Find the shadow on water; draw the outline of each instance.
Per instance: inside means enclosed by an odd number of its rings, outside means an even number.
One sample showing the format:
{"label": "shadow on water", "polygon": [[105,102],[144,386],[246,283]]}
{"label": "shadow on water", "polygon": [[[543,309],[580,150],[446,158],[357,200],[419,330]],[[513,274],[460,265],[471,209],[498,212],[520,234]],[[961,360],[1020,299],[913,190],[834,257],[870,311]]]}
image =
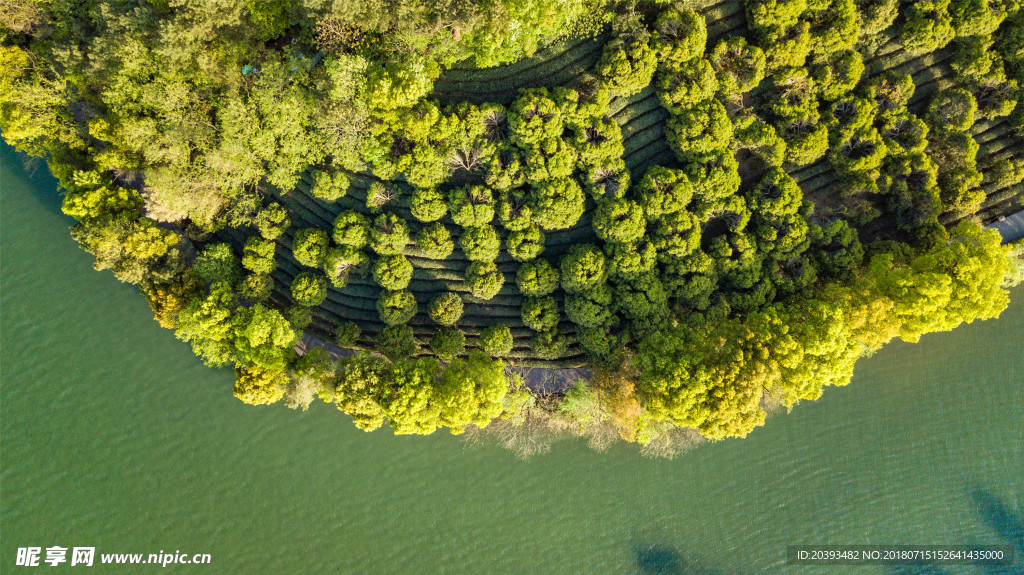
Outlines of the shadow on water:
{"label": "shadow on water", "polygon": [[931,565],[893,566],[888,572],[892,575],[945,575],[955,573],[979,573],[993,575],[1024,575],[1024,512],[1018,511],[991,492],[980,487],[976,487],[967,494],[973,502],[981,519],[998,537],[981,542],[969,541],[965,544],[985,544],[1008,545],[1014,549],[1014,565],[980,565],[972,567],[961,566],[944,568]]}
{"label": "shadow on water", "polygon": [[990,492],[977,486],[970,494],[977,507],[981,516],[989,526],[1003,539],[1005,543],[1013,546],[1019,559],[1024,559],[1024,512],[1017,511]]}
{"label": "shadow on water", "polygon": [[28,193],[44,207],[50,213],[58,214],[67,219],[69,223],[74,223],[74,220],[64,215],[61,209],[63,199],[57,179],[51,174],[45,161],[15,151],[13,147],[0,140],[0,170],[3,174],[3,180],[4,193],[11,193],[6,189],[15,167],[22,167],[27,174],[28,184]]}
{"label": "shadow on water", "polygon": [[644,546],[635,546],[634,550],[638,569],[637,573],[641,575],[726,575],[724,571],[684,559],[677,549],[669,545],[661,544],[653,544]]}

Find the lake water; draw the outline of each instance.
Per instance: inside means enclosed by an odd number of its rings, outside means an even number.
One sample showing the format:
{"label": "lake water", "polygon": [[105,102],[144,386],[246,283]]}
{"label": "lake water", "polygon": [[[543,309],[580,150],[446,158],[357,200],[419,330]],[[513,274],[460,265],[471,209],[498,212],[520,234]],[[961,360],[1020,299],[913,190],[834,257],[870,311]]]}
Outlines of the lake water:
{"label": "lake water", "polygon": [[[0,573],[13,572],[18,546],[95,546],[98,553],[210,552],[211,566],[168,566],[167,572],[227,573],[566,574],[929,573],[1022,573],[1024,555],[1024,290],[1014,290],[1012,306],[998,319],[924,337],[918,345],[895,343],[860,363],[851,386],[826,390],[823,399],[774,416],[747,438],[702,445],[674,460],[647,460],[626,444],[600,454],[575,441],[556,444],[550,453],[525,462],[498,447],[471,445],[444,432],[427,437],[395,437],[386,431],[367,434],[354,428],[345,415],[319,402],[304,414],[279,406],[252,408],[231,397],[232,372],[205,368],[171,332],[160,328],[137,290],[91,268],[91,258],[70,239],[53,180],[42,164],[30,172],[8,146],[2,146],[2,366],[2,444]],[[786,567],[786,545],[814,543],[999,544],[1016,546],[1019,565],[993,570],[897,571],[887,567]],[[79,572],[68,565],[39,567],[40,572]],[[108,565],[85,572],[119,572]],[[126,572],[160,571],[150,565]]]}

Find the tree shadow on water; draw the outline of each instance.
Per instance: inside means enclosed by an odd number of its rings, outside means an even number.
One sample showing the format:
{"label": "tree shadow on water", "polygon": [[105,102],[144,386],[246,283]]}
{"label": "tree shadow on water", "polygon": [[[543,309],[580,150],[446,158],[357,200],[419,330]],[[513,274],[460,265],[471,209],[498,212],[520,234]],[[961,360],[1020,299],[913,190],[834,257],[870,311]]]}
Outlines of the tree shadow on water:
{"label": "tree shadow on water", "polygon": [[1018,511],[991,492],[980,487],[976,487],[967,494],[975,505],[981,519],[998,537],[981,542],[967,541],[967,545],[982,544],[997,544],[1013,546],[1014,556],[1014,565],[1004,565],[947,566],[943,567],[930,565],[894,566],[889,568],[890,575],[951,575],[955,573],[977,573],[991,575],[1024,575],[1024,513]]}
{"label": "tree shadow on water", "polygon": [[[677,549],[669,545],[661,544],[653,544],[644,546],[635,546],[634,551],[638,569],[637,573],[643,575],[726,575],[727,572],[695,562],[684,559]],[[731,575],[739,575],[734,572],[728,572]]]}

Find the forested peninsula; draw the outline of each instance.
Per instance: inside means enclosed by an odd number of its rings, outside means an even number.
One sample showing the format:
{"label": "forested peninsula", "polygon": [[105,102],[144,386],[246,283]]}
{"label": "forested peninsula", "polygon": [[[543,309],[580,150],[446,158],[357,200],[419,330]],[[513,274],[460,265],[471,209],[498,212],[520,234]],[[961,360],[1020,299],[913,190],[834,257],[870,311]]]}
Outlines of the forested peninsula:
{"label": "forested peninsula", "polygon": [[[767,412],[821,397],[824,387],[849,383],[856,361],[896,338],[914,343],[923,335],[998,316],[1008,303],[1008,288],[1024,280],[1024,243],[1005,241],[986,225],[1024,209],[1024,11],[1019,0],[739,0],[676,2],[633,0],[0,0],[0,134],[24,155],[44,159],[59,180],[73,238],[120,281],[138,285],[160,324],[175,331],[207,365],[236,372],[235,396],[248,404],[306,408],[318,398],[337,407],[365,431],[388,425],[398,434],[472,431],[529,455],[559,436],[584,436],[599,448],[620,437],[653,454],[670,455],[696,438],[742,437],[764,423]],[[590,376],[555,392],[523,382],[522,368],[586,367]],[[298,344],[305,334],[355,352],[345,357]]]}

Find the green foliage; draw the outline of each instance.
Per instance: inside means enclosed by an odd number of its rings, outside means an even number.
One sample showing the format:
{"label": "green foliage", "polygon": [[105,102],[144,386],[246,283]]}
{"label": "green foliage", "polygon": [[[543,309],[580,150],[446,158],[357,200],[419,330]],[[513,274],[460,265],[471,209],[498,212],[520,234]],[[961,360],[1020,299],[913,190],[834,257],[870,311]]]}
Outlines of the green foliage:
{"label": "green foliage", "polygon": [[461,434],[470,423],[481,428],[485,427],[502,412],[502,403],[509,387],[508,380],[504,372],[504,363],[499,360],[492,360],[480,351],[471,351],[468,357],[455,359],[442,374],[437,387],[437,401],[441,408],[441,423],[450,428],[453,434]]}
{"label": "green foliage", "polygon": [[295,304],[285,309],[282,313],[292,326],[298,329],[305,329],[312,321],[312,308],[298,304]]}
{"label": "green foliage", "polygon": [[709,55],[710,62],[716,74],[719,88],[723,94],[731,95],[750,91],[759,84],[764,78],[766,66],[766,59],[764,51],[759,47],[751,45],[741,36],[735,36],[719,41]]}
{"label": "green foliage", "polygon": [[504,276],[493,262],[485,262],[477,261],[470,264],[466,270],[465,275],[465,284],[474,297],[484,300],[488,300],[494,297],[501,289],[504,283]]}
{"label": "green foliage", "polygon": [[409,231],[407,223],[394,213],[385,213],[376,217],[370,230],[370,246],[376,253],[385,256],[401,255],[409,241]]}
{"label": "green foliage", "polygon": [[643,213],[648,220],[655,221],[668,214],[679,212],[685,209],[693,196],[693,187],[684,171],[658,166],[653,166],[647,170],[634,191],[634,195],[642,208]]}
{"label": "green foliage", "polygon": [[388,326],[382,329],[375,341],[376,350],[393,361],[398,361],[416,353],[418,348],[413,332],[412,328],[406,324]]}
{"label": "green foliage", "polygon": [[949,12],[950,0],[926,0],[910,5],[905,14],[905,20],[899,30],[899,38],[905,50],[914,55],[918,55],[937,50],[946,46],[955,36],[952,17]]}
{"label": "green foliage", "polygon": [[233,390],[235,397],[244,402],[251,405],[269,405],[280,401],[284,396],[290,378],[286,370],[280,369],[266,369],[256,365],[235,368],[236,380]]}
{"label": "green foliage", "polygon": [[595,71],[601,76],[609,91],[613,95],[624,97],[637,93],[650,84],[657,65],[657,57],[654,49],[645,41],[630,39],[621,36],[606,43]]}
{"label": "green foliage", "polygon": [[967,131],[974,123],[977,104],[973,96],[969,91],[962,89],[949,89],[937,93],[931,100],[925,119],[934,131],[952,130]]}
{"label": "green foliage", "polygon": [[572,179],[564,178],[544,181],[532,188],[530,194],[529,205],[533,213],[534,222],[544,231],[560,230],[569,228],[575,224],[583,214],[585,202],[583,193],[579,185]]}
{"label": "green foliage", "polygon": [[313,183],[310,190],[313,196],[326,202],[335,202],[346,195],[349,187],[350,182],[348,177],[344,172],[336,170],[315,170],[312,175]]}
{"label": "green foliage", "polygon": [[356,249],[360,249],[364,247],[369,243],[370,237],[370,223],[367,217],[353,210],[342,210],[333,222],[333,236],[334,242],[341,246],[349,246]]}
{"label": "green foliage", "polygon": [[417,233],[415,237],[415,245],[422,252],[424,256],[431,259],[442,260],[448,258],[454,250],[454,243],[448,230],[444,225],[438,222],[435,222],[422,227]]}
{"label": "green foliage", "polygon": [[500,251],[500,240],[496,229],[492,226],[486,224],[478,227],[465,228],[459,239],[460,248],[468,259],[472,261],[495,261]]}
{"label": "green foliage", "polygon": [[700,57],[687,61],[668,63],[659,69],[657,81],[658,95],[661,105],[674,114],[679,114],[714,96],[719,87],[719,81],[710,62]]}
{"label": "green foliage", "polygon": [[274,288],[274,279],[268,274],[250,273],[238,284],[238,295],[245,303],[251,303],[262,302],[269,298]]}
{"label": "green foliage", "polygon": [[659,13],[654,23],[651,42],[651,46],[655,51],[659,62],[682,62],[690,60],[703,54],[707,38],[706,24],[702,15],[692,10],[678,10],[674,8],[668,8]]}
{"label": "green foliage", "polygon": [[570,248],[560,262],[561,278],[561,286],[567,292],[584,292],[594,288],[602,283],[606,276],[606,262],[605,257],[601,250],[592,244],[576,244]]}
{"label": "green foliage", "polygon": [[418,310],[418,305],[412,292],[407,290],[402,290],[398,291],[385,291],[381,293],[377,300],[377,308],[379,316],[382,322],[389,326],[405,324],[415,316]]}
{"label": "green foliage", "polygon": [[223,282],[231,286],[235,285],[242,277],[242,271],[237,257],[232,250],[230,245],[226,243],[208,244],[197,256],[193,266],[198,275],[206,282]]}
{"label": "green foliage", "polygon": [[411,200],[411,212],[414,217],[423,222],[433,222],[442,218],[448,212],[448,207],[442,194],[433,188],[417,188],[413,193]]}
{"label": "green foliage", "polygon": [[723,105],[716,100],[708,100],[672,116],[666,126],[666,137],[671,148],[681,158],[691,154],[699,154],[711,152],[727,147],[733,136],[733,126]]}
{"label": "green foliage", "polygon": [[565,355],[568,348],[568,344],[564,335],[560,334],[557,330],[552,329],[547,331],[537,332],[532,336],[530,344],[533,351],[537,356],[543,359],[556,359]]}
{"label": "green foliage", "polygon": [[292,244],[292,254],[296,261],[305,266],[317,268],[321,266],[324,259],[327,254],[329,239],[328,234],[324,230],[317,228],[304,228],[296,231]]}
{"label": "green foliage", "polygon": [[338,325],[335,335],[335,344],[342,348],[349,349],[356,345],[357,340],[362,331],[359,325],[351,321],[341,321]]}
{"label": "green foliage", "polygon": [[466,339],[464,334],[456,328],[452,327],[447,327],[439,330],[431,337],[430,344],[431,351],[442,361],[450,362],[457,357],[465,354],[466,350]]}
{"label": "green foliage", "polygon": [[522,264],[517,271],[517,287],[524,296],[546,296],[555,291],[559,286],[559,271],[546,260],[542,259],[536,259]]}
{"label": "green foliage", "polygon": [[479,338],[481,347],[484,352],[493,357],[499,357],[504,356],[511,352],[514,343],[510,328],[504,325],[493,325],[486,328],[482,331]]}
{"label": "green foliage", "polygon": [[645,211],[638,203],[625,199],[609,199],[600,203],[594,214],[592,225],[596,235],[606,242],[615,242],[625,244],[633,243],[643,237],[646,229]]}
{"label": "green foliage", "polygon": [[521,310],[521,317],[524,324],[528,327],[536,331],[544,331],[556,328],[559,321],[558,302],[551,296],[541,296],[539,297],[528,297],[524,298]]}
{"label": "green foliage", "polygon": [[470,186],[452,189],[448,195],[448,205],[453,221],[458,225],[464,227],[477,227],[487,225],[494,219],[495,211],[494,200],[491,190],[483,186]]}
{"label": "green foliage", "polygon": [[431,319],[438,324],[445,326],[455,325],[461,317],[463,313],[463,300],[457,293],[451,292],[445,292],[432,298],[428,307],[428,312]]}
{"label": "green foliage", "polygon": [[291,226],[291,222],[285,209],[279,204],[275,202],[272,202],[260,210],[256,217],[256,225],[261,235],[268,240],[273,240],[279,237]]}
{"label": "green foliage", "polygon": [[256,236],[252,236],[246,241],[241,262],[243,267],[258,274],[269,274],[276,268],[275,251],[275,243],[271,241],[262,239]]}
{"label": "green foliage", "polygon": [[413,273],[413,266],[405,256],[401,255],[389,255],[380,258],[374,264],[372,273],[374,281],[384,289],[389,290],[397,291],[406,289],[411,281]]}
{"label": "green foliage", "polygon": [[565,314],[570,321],[582,327],[592,328],[605,325],[612,319],[613,299],[613,290],[610,286],[603,284],[586,291],[567,295],[565,302]]}
{"label": "green foliage", "polygon": [[507,238],[507,249],[510,256],[517,261],[521,262],[525,262],[533,260],[543,252],[544,246],[545,235],[539,226],[534,225],[520,231],[514,231],[510,232]]}
{"label": "green foliage", "polygon": [[327,282],[323,275],[315,272],[304,272],[295,276],[291,284],[291,293],[296,302],[307,307],[314,307],[319,305],[325,300],[327,291]]}
{"label": "green foliage", "polygon": [[327,278],[333,286],[339,289],[344,288],[347,282],[349,275],[357,270],[361,270],[368,264],[368,257],[360,250],[351,246],[344,245],[342,246],[328,249],[323,265]]}

